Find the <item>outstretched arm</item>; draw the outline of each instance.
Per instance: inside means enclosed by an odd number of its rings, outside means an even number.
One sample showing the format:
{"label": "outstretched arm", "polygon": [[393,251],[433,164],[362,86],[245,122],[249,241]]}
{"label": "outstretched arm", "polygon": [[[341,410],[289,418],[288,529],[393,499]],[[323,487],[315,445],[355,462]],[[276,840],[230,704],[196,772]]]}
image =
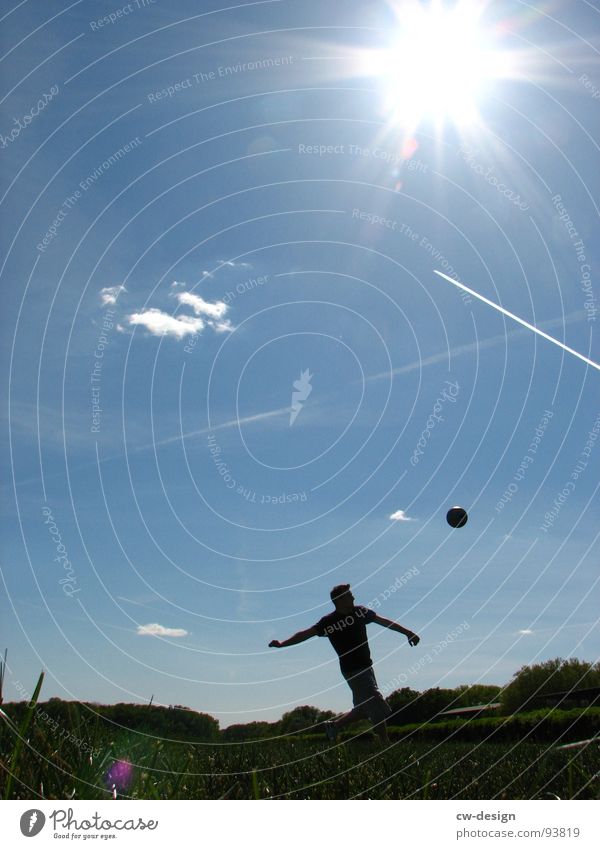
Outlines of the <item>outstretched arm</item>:
{"label": "outstretched arm", "polygon": [[373,621],[381,626],[389,628],[392,630],[402,634],[406,636],[411,646],[415,646],[419,643],[420,639],[417,634],[405,628],[398,623],[381,616],[376,615]]}
{"label": "outstretched arm", "polygon": [[286,640],[283,641],[273,640],[269,643],[269,647],[273,647],[278,648],[291,646],[302,642],[314,636],[317,636],[317,631],[314,626],[312,627],[298,632]]}

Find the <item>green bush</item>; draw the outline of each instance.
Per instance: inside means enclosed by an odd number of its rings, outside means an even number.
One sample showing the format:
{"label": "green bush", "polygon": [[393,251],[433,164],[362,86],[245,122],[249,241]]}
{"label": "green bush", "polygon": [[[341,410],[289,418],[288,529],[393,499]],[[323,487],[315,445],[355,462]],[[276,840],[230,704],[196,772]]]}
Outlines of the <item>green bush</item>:
{"label": "green bush", "polygon": [[[63,728],[79,728],[79,737],[100,721],[112,730],[113,734],[120,730],[141,731],[149,735],[184,741],[191,740],[213,741],[219,738],[219,722],[209,715],[178,705],[168,707],[130,703],[120,703],[113,705],[101,705],[51,698],[46,702],[37,704],[36,712],[46,722],[51,721]],[[19,723],[27,708],[27,702],[5,703],[4,708],[12,720]]]}
{"label": "green bush", "polygon": [[431,688],[423,692],[419,692],[406,687],[393,692],[386,698],[393,713],[392,721],[398,725],[421,722],[436,719],[442,712],[451,709],[481,705],[498,701],[501,688],[495,685],[461,685],[455,688]]}
{"label": "green bush", "polygon": [[[528,707],[539,706],[545,694],[596,687],[600,687],[600,663],[594,664],[574,658],[567,660],[556,658],[541,663],[523,667],[515,673],[512,680],[501,694],[502,712],[508,715]],[[556,704],[557,699],[552,696],[552,701]]]}
{"label": "green bush", "polygon": [[416,741],[440,741],[449,740],[465,742],[486,741],[497,743],[516,741],[526,739],[531,742],[572,742],[582,739],[587,739],[600,735],[600,708],[594,708],[561,710],[550,708],[513,715],[509,717],[500,716],[469,719],[460,719],[431,723],[420,723],[388,728],[391,739],[412,739]]}

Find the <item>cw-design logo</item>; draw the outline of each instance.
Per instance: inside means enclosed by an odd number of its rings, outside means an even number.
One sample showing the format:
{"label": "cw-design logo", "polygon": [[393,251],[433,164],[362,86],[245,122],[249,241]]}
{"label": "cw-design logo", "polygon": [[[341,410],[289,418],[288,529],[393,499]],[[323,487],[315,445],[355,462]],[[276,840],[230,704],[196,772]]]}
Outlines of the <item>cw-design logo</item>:
{"label": "cw-design logo", "polygon": [[46,818],[43,812],[38,809],[31,809],[22,814],[20,821],[20,828],[23,835],[28,837],[32,837],[38,835],[44,827]]}
{"label": "cw-design logo", "polygon": [[314,375],[310,374],[308,369],[302,371],[299,379],[293,382],[293,388],[296,390],[292,394],[291,408],[289,426],[293,425],[302,408],[304,403],[312,391],[312,387],[310,381]]}

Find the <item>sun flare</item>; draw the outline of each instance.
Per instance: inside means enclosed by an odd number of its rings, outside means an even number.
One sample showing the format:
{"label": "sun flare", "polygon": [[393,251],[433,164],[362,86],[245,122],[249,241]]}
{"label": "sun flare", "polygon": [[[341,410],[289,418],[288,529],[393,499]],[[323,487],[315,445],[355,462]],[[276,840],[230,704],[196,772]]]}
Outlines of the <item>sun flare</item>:
{"label": "sun flare", "polygon": [[390,46],[373,52],[369,58],[367,71],[381,81],[385,112],[390,122],[416,126],[426,118],[438,122],[451,121],[458,126],[464,126],[478,120],[478,104],[485,93],[486,83],[508,74],[507,55],[497,49],[491,36],[480,24],[483,5],[472,1],[458,3],[450,10],[435,2],[426,7],[416,4],[403,4],[398,11],[398,34],[392,38]]}

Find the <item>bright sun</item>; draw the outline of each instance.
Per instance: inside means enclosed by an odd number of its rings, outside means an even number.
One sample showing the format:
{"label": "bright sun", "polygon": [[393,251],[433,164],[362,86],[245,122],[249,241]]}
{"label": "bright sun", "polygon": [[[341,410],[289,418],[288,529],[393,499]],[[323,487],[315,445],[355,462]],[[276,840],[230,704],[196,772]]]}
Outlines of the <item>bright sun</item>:
{"label": "bright sun", "polygon": [[399,35],[390,48],[378,50],[368,58],[368,72],[377,76],[381,81],[384,89],[385,111],[390,121],[415,126],[427,117],[439,123],[448,120],[461,127],[476,120],[478,115],[477,105],[484,93],[486,82],[507,74],[506,54],[496,50],[479,23],[483,8],[482,2],[463,0],[448,11],[438,2],[432,2],[427,8],[415,3],[403,3],[398,11],[399,23]]}

